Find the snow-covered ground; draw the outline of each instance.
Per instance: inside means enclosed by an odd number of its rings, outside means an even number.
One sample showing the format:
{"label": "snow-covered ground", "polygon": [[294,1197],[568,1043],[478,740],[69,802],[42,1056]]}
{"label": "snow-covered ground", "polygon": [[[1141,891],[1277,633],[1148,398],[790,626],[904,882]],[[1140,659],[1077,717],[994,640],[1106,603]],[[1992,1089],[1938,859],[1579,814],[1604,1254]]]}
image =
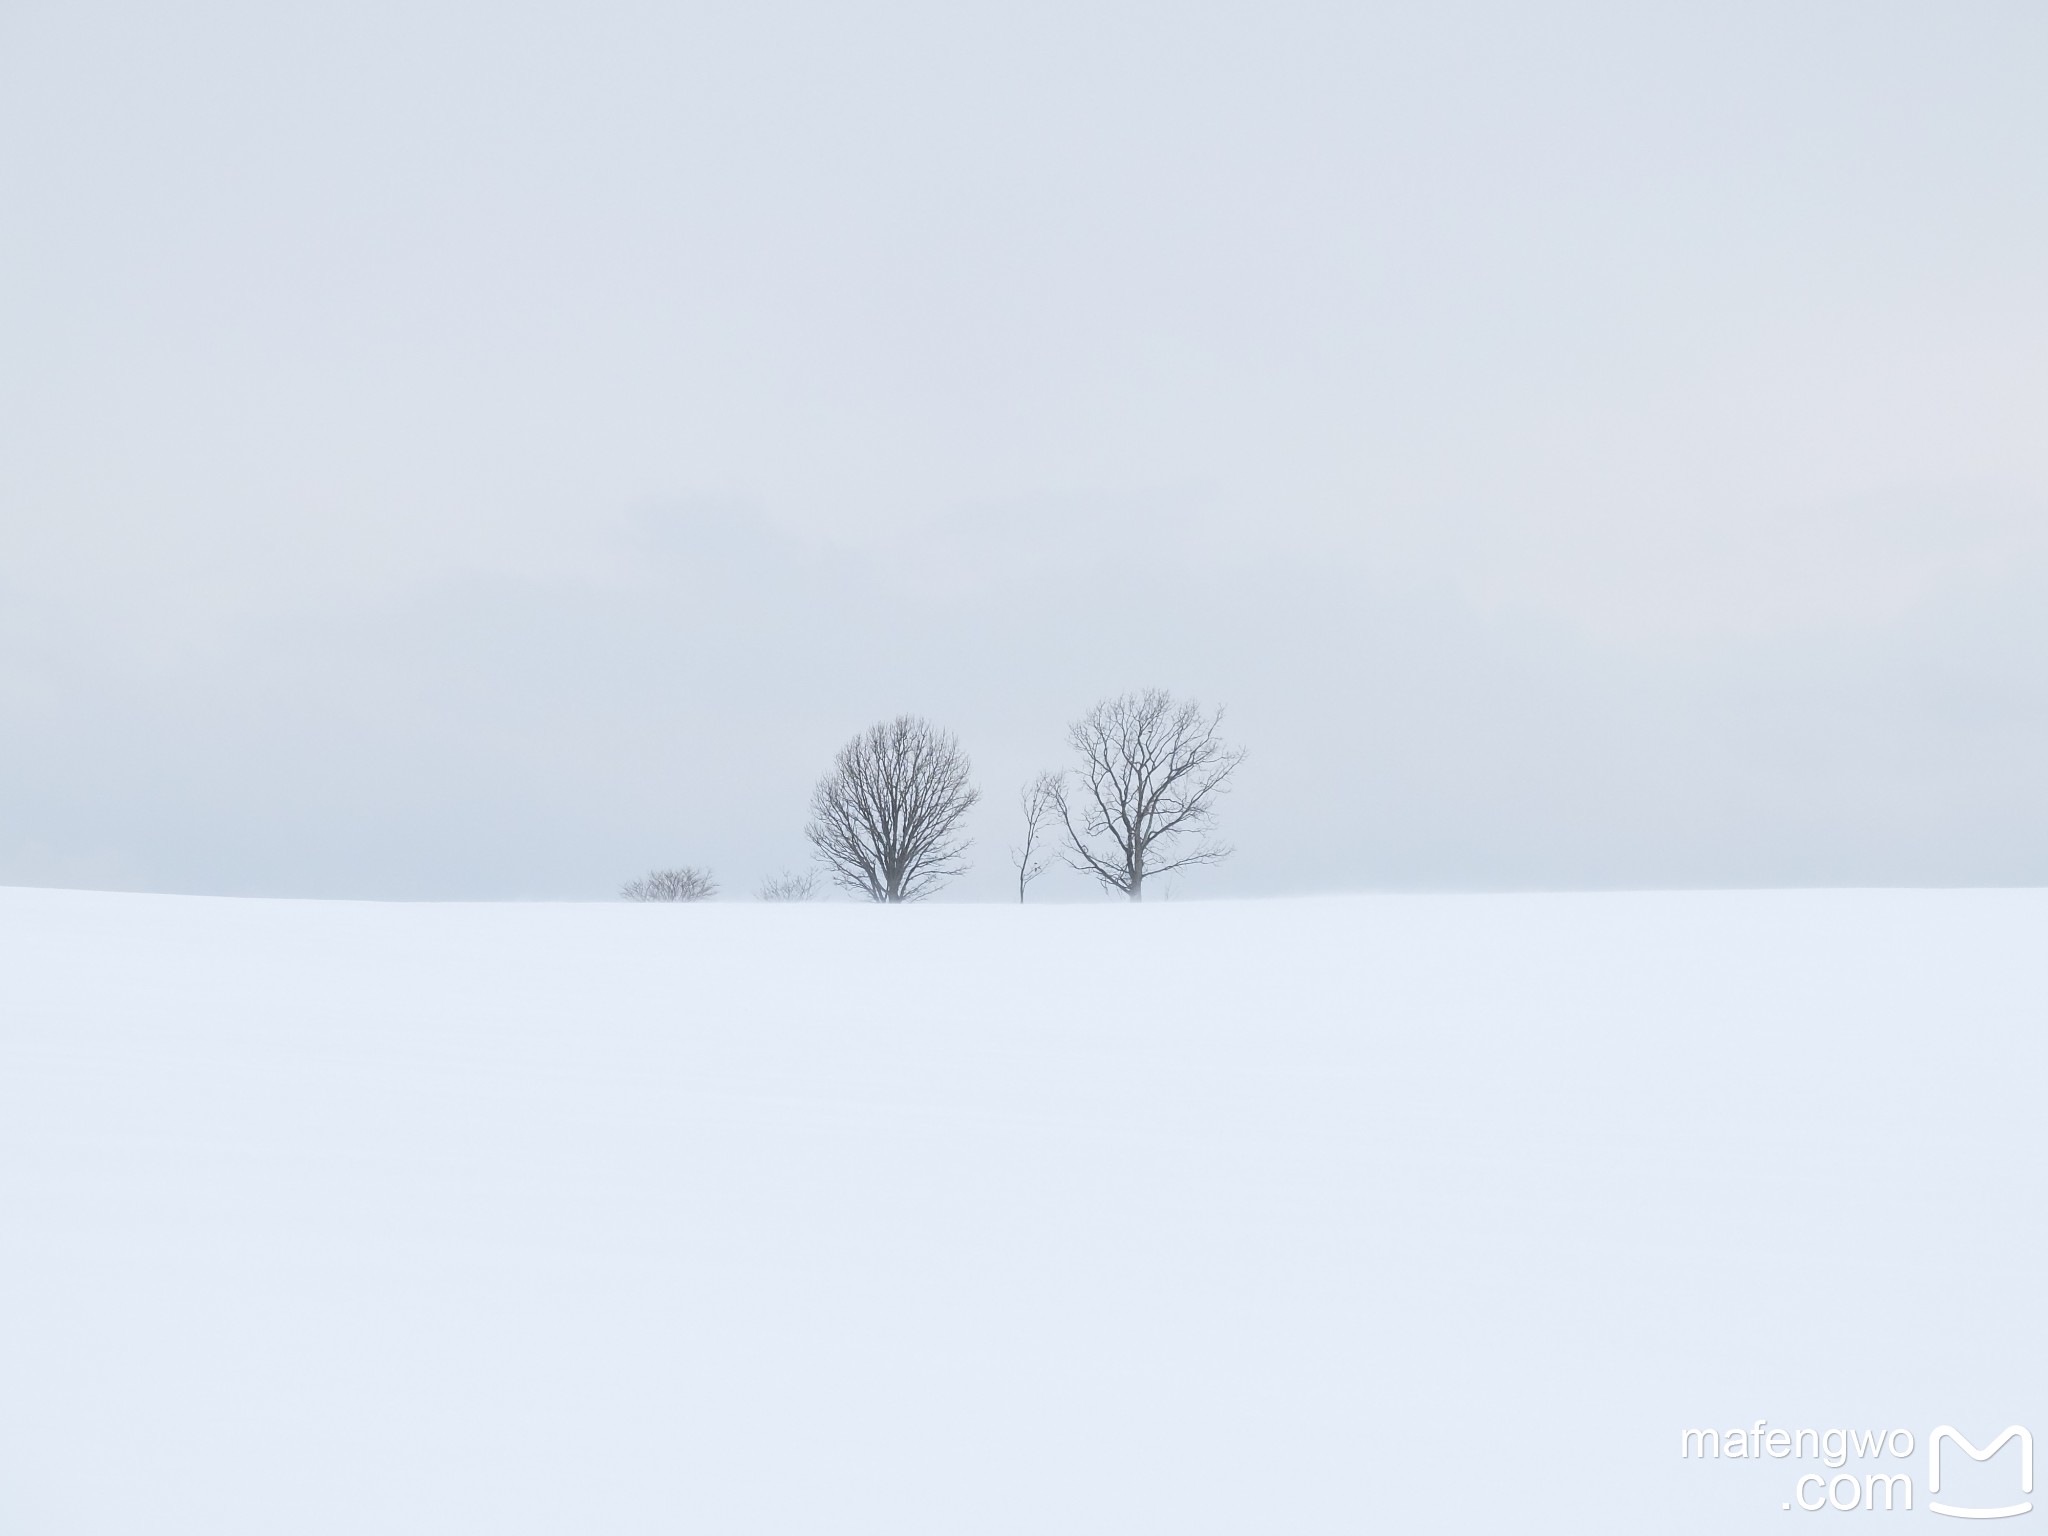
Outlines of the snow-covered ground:
{"label": "snow-covered ground", "polygon": [[2041,1069],[2048,1058],[2048,893],[2028,892],[1435,896],[1096,906],[384,905],[191,899],[0,891],[0,1533],[102,1536],[703,1533],[1715,1532],[1929,1519],[1919,1452],[1914,1514],[1783,1512],[1804,1462],[1680,1460],[1686,1426],[1791,1426],[2048,1431]]}

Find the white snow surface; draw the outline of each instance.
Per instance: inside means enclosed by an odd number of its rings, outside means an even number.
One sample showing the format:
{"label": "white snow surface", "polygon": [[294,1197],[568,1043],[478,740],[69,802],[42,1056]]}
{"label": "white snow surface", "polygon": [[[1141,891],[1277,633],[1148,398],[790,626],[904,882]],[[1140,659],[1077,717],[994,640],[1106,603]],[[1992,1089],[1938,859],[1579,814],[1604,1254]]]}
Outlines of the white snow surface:
{"label": "white snow surface", "polygon": [[293,1536],[297,1533],[1208,1533],[1785,1531],[1795,1464],[1682,1461],[1685,1426],[1958,1427],[1982,1440],[2013,1422],[2045,1435],[2042,1068],[2048,1048],[2048,894],[2032,891],[1403,896],[1125,906],[397,905],[208,899],[0,890],[0,1531],[12,1536]]}

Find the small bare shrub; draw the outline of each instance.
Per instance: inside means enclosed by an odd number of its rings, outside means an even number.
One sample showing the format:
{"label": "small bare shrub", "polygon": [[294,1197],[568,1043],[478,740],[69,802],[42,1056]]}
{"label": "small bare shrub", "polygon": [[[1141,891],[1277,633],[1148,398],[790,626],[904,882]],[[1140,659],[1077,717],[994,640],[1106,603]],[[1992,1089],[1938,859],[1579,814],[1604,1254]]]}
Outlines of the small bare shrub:
{"label": "small bare shrub", "polygon": [[625,900],[647,902],[689,902],[707,900],[716,895],[717,885],[710,872],[689,866],[657,870],[621,886],[620,895]]}
{"label": "small bare shrub", "polygon": [[819,876],[813,871],[794,873],[786,870],[764,880],[757,891],[758,899],[768,902],[800,902],[810,900],[816,892]]}

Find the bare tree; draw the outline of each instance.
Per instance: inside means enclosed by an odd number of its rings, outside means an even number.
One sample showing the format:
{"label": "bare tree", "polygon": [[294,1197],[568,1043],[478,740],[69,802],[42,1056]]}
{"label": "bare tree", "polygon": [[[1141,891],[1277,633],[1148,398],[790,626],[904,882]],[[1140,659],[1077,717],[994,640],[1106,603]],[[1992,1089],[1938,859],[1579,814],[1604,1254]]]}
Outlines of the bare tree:
{"label": "bare tree", "polygon": [[630,901],[653,902],[689,902],[707,900],[716,895],[717,885],[709,871],[685,866],[676,868],[656,870],[641,878],[628,882],[620,888],[620,897]]}
{"label": "bare tree", "polygon": [[874,725],[845,745],[813,792],[806,835],[835,885],[879,903],[920,900],[966,867],[963,856],[970,842],[962,830],[963,819],[980,796],[970,780],[970,762],[952,735],[917,717],[905,715]]}
{"label": "bare tree", "polygon": [[1219,862],[1232,850],[1209,839],[1217,801],[1245,755],[1217,735],[1223,711],[1204,712],[1195,702],[1176,702],[1166,690],[1149,689],[1102,701],[1069,728],[1069,741],[1081,760],[1071,785],[1065,775],[1055,781],[1053,792],[1068,846],[1068,863],[1134,902],[1142,900],[1146,881],[1177,870]]}
{"label": "bare tree", "polygon": [[768,902],[801,902],[809,900],[815,893],[818,881],[817,872],[808,870],[800,873],[785,870],[779,874],[764,879],[757,891],[758,899]]}
{"label": "bare tree", "polygon": [[1050,867],[1057,853],[1048,835],[1052,819],[1056,816],[1060,774],[1048,771],[1041,773],[1019,791],[1019,807],[1025,820],[1022,843],[1010,849],[1011,860],[1018,873],[1019,903],[1024,902],[1027,885]]}

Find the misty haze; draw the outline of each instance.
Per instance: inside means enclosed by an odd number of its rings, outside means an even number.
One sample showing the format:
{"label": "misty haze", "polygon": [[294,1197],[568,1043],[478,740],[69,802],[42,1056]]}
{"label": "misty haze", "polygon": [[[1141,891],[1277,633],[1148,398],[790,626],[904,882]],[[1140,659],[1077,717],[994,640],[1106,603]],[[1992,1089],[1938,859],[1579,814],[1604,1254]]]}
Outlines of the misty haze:
{"label": "misty haze", "polygon": [[[1209,894],[1455,887],[2035,883],[2047,872],[2048,614],[2048,193],[2038,14],[2003,6],[1955,23],[1904,7],[1714,8],[1687,19],[1614,7],[1230,10],[695,8],[244,7],[156,15],[17,6],[0,28],[0,814],[0,881],[226,894],[598,898],[653,863],[706,863],[736,891],[800,859],[808,787],[847,735],[904,710],[955,730],[987,785],[959,898],[997,898],[1010,791],[1061,752],[1065,724],[1100,696],[1153,685],[1226,705],[1251,758]],[[1089,882],[1054,873],[1044,898],[1087,898]]]}

